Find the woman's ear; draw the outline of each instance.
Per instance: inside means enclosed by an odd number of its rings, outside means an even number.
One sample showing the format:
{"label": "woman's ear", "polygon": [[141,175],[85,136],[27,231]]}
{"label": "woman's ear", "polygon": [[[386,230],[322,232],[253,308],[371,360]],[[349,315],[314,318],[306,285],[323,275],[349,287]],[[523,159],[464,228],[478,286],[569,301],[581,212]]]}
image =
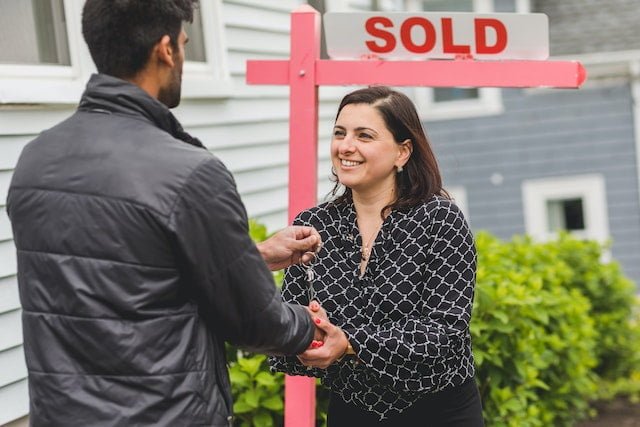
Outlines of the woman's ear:
{"label": "woman's ear", "polygon": [[401,167],[405,165],[408,161],[410,157],[413,150],[413,145],[411,139],[407,139],[400,144],[399,145],[399,153],[396,166],[400,166]]}

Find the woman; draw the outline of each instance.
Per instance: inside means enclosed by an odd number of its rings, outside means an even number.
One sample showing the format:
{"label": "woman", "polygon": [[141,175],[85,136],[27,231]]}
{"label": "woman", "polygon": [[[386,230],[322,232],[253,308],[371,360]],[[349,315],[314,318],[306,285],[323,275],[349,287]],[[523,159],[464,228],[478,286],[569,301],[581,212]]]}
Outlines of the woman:
{"label": "woman", "polygon": [[315,345],[300,356],[271,358],[272,369],[292,374],[319,377],[331,391],[328,418],[328,427],[385,425],[392,426],[455,426],[474,427],[483,425],[480,399],[475,381],[469,326],[474,292],[476,257],[472,235],[461,212],[443,189],[437,163],[412,102],[403,94],[385,87],[370,87],[347,94],[339,106],[331,144],[331,155],[336,183],[333,194],[344,186],[344,192],[333,200],[301,213],[294,223],[313,226],[321,233],[324,244],[311,267],[293,266],[286,273],[282,294],[286,301],[309,305],[317,316],[316,322],[326,332],[325,345]]}

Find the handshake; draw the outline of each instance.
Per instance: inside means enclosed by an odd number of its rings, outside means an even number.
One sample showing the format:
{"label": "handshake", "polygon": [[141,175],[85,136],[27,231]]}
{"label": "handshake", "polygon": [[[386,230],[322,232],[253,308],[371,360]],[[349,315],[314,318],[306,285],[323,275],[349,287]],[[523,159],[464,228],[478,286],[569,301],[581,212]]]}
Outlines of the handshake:
{"label": "handshake", "polygon": [[350,344],[346,335],[342,329],[332,324],[329,320],[326,312],[317,301],[312,300],[307,309],[316,327],[313,341],[307,350],[297,356],[301,363],[306,366],[316,368],[325,369],[332,364],[347,354],[354,354]]}
{"label": "handshake", "polygon": [[[289,226],[276,233],[268,239],[255,245],[269,268],[274,271],[296,264],[305,264],[313,260],[322,246],[321,236],[313,227],[303,226]],[[307,350],[297,356],[304,366],[324,369],[347,354],[354,354],[346,335],[341,329],[330,322],[325,311],[316,300],[312,300],[307,309],[316,327],[313,341]]]}

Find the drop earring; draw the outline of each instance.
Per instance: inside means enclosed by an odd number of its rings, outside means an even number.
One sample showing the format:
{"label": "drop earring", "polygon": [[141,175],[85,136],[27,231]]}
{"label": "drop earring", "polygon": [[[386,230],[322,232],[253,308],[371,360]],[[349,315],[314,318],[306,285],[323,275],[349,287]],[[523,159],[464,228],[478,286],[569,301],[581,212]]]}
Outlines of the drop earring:
{"label": "drop earring", "polygon": [[403,172],[403,166],[397,166],[396,169],[397,167],[397,172],[398,174]]}

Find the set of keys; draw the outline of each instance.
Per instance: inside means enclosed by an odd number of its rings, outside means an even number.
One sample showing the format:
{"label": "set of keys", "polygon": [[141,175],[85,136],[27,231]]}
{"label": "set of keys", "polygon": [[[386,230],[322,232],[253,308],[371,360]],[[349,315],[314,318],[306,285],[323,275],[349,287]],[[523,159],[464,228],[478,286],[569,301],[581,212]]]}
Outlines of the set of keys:
{"label": "set of keys", "polygon": [[314,300],[317,300],[316,293],[314,286],[313,286],[315,278],[315,274],[313,268],[313,262],[311,262],[304,268],[306,269],[305,273],[307,285],[307,289],[308,303]]}
{"label": "set of keys", "polygon": [[314,255],[309,262],[303,265],[305,272],[305,279],[307,287],[307,293],[308,303],[314,300],[318,301],[316,291],[314,287],[314,283],[317,277],[314,271],[313,266],[319,261],[320,245],[316,250]]}

